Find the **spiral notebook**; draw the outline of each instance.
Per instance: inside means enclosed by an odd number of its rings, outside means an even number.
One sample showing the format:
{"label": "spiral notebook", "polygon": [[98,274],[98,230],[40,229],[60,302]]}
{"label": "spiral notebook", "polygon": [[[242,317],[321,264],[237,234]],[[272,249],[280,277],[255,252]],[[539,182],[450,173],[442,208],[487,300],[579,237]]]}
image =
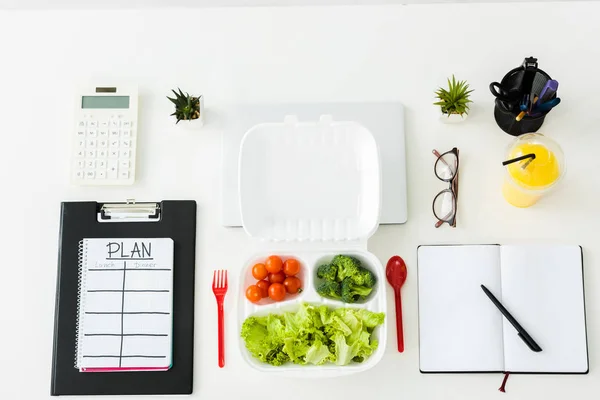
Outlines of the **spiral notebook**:
{"label": "spiral notebook", "polygon": [[79,295],[75,367],[84,372],[166,371],[172,366],[173,294],[173,263],[174,241],[169,238],[142,239],[129,238],[125,239],[83,239],[79,245]]}

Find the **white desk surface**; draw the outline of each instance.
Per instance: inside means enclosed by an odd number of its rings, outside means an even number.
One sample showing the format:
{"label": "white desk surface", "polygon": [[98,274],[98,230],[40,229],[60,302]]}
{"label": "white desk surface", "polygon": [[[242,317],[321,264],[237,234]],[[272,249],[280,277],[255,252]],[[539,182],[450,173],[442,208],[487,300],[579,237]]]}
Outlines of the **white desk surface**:
{"label": "white desk surface", "polygon": [[[49,398],[60,200],[100,200],[190,198],[198,201],[195,399],[228,398],[263,399],[271,392],[293,399],[344,397],[350,399],[390,398],[409,399],[595,399],[600,391],[600,345],[600,244],[597,233],[600,186],[598,152],[600,141],[597,105],[600,24],[600,3],[565,3],[296,8],[213,9],[132,11],[0,12],[0,97],[2,148],[0,159],[1,263],[0,398],[41,399]],[[404,295],[406,353],[398,354],[391,338],[385,357],[375,368],[360,375],[320,381],[287,380],[259,374],[244,364],[238,350],[234,288],[226,298],[227,364],[224,369],[217,368],[216,307],[210,284],[214,268],[229,268],[233,289],[237,284],[236,273],[255,245],[242,230],[221,228],[219,206],[220,139],[210,127],[210,105],[229,102],[340,101],[400,101],[406,106],[406,129],[409,219],[404,226],[381,226],[369,242],[370,250],[384,262],[393,254],[403,255],[410,269]],[[502,375],[421,375],[418,368],[416,273],[416,247],[421,243],[580,243],[584,249],[590,368],[588,376],[514,376],[509,379],[506,396],[497,391]],[[549,116],[542,130],[563,145],[569,168],[561,190],[529,210],[513,208],[501,198],[502,156],[512,138],[497,129],[492,116],[492,98],[486,87],[531,54],[539,58],[540,66],[560,82],[561,105]],[[130,188],[84,188],[68,186],[68,175],[73,83],[106,76],[138,80],[141,96],[138,182]],[[460,147],[461,173],[458,227],[435,229],[430,200],[445,186],[434,177],[432,148],[444,150]],[[452,72],[473,84],[475,104],[468,122],[451,127],[438,123],[431,93]],[[208,112],[205,129],[196,133],[174,131],[166,94],[173,86],[204,93]],[[526,35],[528,26],[548,26],[545,33]],[[394,339],[394,324],[388,323],[389,337]],[[395,311],[388,309],[391,323]]]}

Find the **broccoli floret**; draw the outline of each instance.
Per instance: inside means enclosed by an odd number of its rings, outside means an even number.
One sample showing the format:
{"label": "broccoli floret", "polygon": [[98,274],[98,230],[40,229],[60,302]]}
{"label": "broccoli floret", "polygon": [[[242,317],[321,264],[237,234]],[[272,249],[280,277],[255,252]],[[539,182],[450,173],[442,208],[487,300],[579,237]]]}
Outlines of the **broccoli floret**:
{"label": "broccoli floret", "polygon": [[356,285],[363,286],[371,288],[374,287],[376,280],[375,275],[369,270],[363,267],[359,267],[357,274],[351,276],[352,280]]}
{"label": "broccoli floret", "polygon": [[317,292],[320,296],[333,299],[342,299],[342,291],[340,283],[333,281],[325,281],[317,287]]}
{"label": "broccoli floret", "polygon": [[327,280],[331,281],[335,281],[336,279],[338,269],[336,265],[330,264],[325,264],[320,266],[317,270],[317,276],[318,278]]}
{"label": "broccoli floret", "polygon": [[350,277],[358,273],[361,266],[360,261],[353,257],[342,255],[337,255],[332,260],[331,264],[337,267],[337,280],[341,282],[347,277]]}
{"label": "broccoli floret", "polygon": [[356,285],[350,277],[346,277],[342,283],[342,300],[347,303],[353,303],[359,300],[363,300],[371,293],[372,289],[367,287],[363,286]]}

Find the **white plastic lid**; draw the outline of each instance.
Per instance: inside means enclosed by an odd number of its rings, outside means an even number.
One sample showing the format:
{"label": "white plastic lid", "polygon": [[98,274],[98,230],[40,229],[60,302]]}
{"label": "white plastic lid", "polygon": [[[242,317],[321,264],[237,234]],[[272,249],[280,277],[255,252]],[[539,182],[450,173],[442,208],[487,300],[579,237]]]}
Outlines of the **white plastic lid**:
{"label": "white plastic lid", "polygon": [[241,143],[239,169],[239,187],[242,223],[249,236],[278,241],[300,241],[304,240],[321,241],[348,241],[365,239],[372,235],[378,226],[381,200],[381,178],[379,154],[375,140],[369,130],[354,122],[333,122],[330,117],[323,117],[317,122],[299,122],[294,118],[289,117],[282,123],[268,123],[256,125],[246,133]]}

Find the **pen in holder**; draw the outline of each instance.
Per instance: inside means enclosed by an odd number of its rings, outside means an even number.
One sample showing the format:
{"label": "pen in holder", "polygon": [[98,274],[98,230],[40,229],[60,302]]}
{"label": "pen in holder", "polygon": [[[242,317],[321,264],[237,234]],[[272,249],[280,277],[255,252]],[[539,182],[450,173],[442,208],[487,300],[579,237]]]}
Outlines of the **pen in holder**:
{"label": "pen in holder", "polygon": [[[490,90],[495,97],[494,116],[498,126],[505,132],[515,137],[525,133],[536,132],[542,125],[546,116],[552,108],[542,110],[538,112],[532,112],[532,107],[551,78],[546,72],[538,68],[537,59],[529,57],[525,59],[522,65],[508,72],[502,79],[500,83],[494,82],[490,84]],[[529,108],[522,102],[524,98],[528,98]],[[556,97],[556,92],[549,98],[552,99]]]}

